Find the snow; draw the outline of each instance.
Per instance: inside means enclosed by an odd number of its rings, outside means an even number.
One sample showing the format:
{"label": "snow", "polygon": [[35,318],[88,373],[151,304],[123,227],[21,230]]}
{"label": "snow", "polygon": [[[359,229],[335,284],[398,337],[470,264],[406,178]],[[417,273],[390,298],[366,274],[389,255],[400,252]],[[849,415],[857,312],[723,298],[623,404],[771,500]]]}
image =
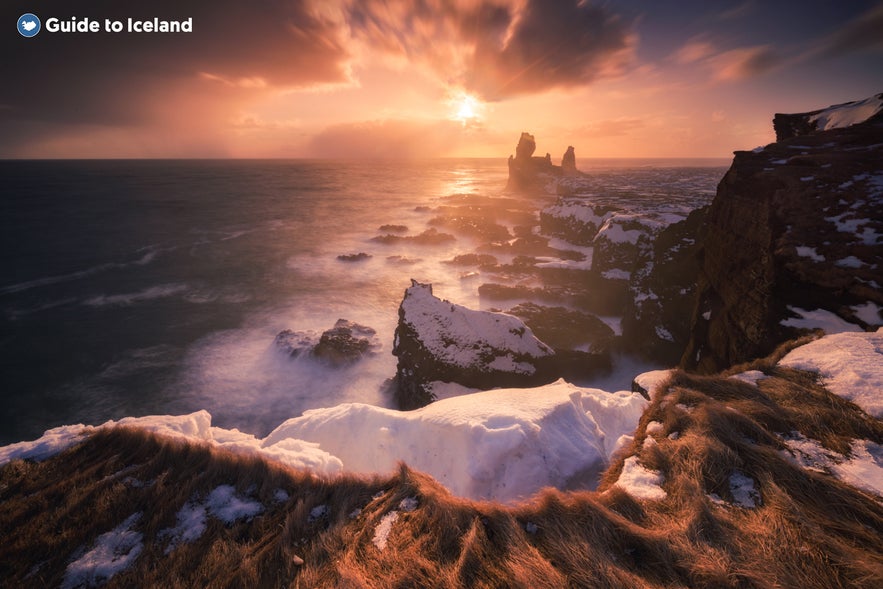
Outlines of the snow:
{"label": "snow", "polygon": [[672,373],[672,371],[668,369],[663,370],[654,370],[645,372],[638,375],[634,378],[634,382],[647,391],[651,398],[655,397],[655,390],[660,383],[670,377]]}
{"label": "snow", "polygon": [[308,519],[308,523],[312,523],[326,518],[330,516],[330,510],[327,505],[322,504],[311,509]]}
{"label": "snow", "polygon": [[823,262],[826,260],[825,256],[818,254],[814,247],[802,246],[796,246],[797,256],[810,258],[812,260],[818,262]]}
{"label": "snow", "polygon": [[163,553],[168,555],[177,548],[179,544],[193,542],[200,538],[207,529],[207,515],[205,506],[198,503],[188,502],[176,513],[176,527],[162,530],[157,534],[159,539],[171,538]]}
{"label": "snow", "polygon": [[807,310],[797,307],[787,306],[788,310],[798,315],[798,318],[790,318],[782,320],[780,324],[784,326],[805,329],[822,329],[828,334],[862,331],[861,327],[855,324],[848,322],[832,312],[823,309]]}
{"label": "snow", "polygon": [[602,273],[602,277],[609,280],[630,280],[631,276],[631,273],[625,270],[615,268],[606,271]]}
{"label": "snow", "polygon": [[788,436],[782,438],[789,450],[785,455],[805,469],[829,474],[852,486],[883,497],[883,446],[867,440],[853,440],[850,447],[850,458],[825,448],[818,441],[807,438],[798,432],[791,432]]}
{"label": "snow", "polygon": [[646,426],[645,430],[648,435],[656,435],[662,432],[664,428],[664,423],[657,421],[651,421]]}
{"label": "snow", "polygon": [[404,512],[411,512],[417,509],[419,503],[416,497],[409,497],[401,500],[399,504],[399,509]]}
{"label": "snow", "polygon": [[883,327],[874,332],[852,332],[829,335],[800,347],[788,353],[778,364],[792,368],[816,372],[822,377],[824,386],[833,393],[855,403],[872,416],[883,419]]}
{"label": "snow", "polygon": [[596,242],[604,240],[614,243],[625,243],[636,244],[640,236],[649,232],[648,228],[644,228],[644,230],[636,229],[627,230],[622,227],[623,223],[640,219],[635,215],[617,215],[605,221],[594,240]]}
{"label": "snow", "polygon": [[734,471],[729,478],[729,487],[735,503],[740,506],[746,508],[756,508],[761,502],[759,493],[755,487],[754,480],[740,472]]}
{"label": "snow", "polygon": [[96,428],[78,424],[58,427],[47,430],[42,437],[33,441],[25,441],[11,444],[0,448],[0,466],[14,460],[24,460],[41,461],[49,458],[79,443],[96,430]]}
{"label": "snow", "polygon": [[661,340],[672,342],[675,342],[674,337],[664,326],[657,325],[654,329],[657,337]]}
{"label": "snow", "polygon": [[598,318],[614,331],[614,335],[618,336],[622,336],[622,317],[616,316],[598,316]]}
{"label": "snow", "polygon": [[757,386],[757,382],[768,377],[766,374],[761,371],[757,370],[752,370],[732,375],[729,378],[738,380]]}
{"label": "snow", "polygon": [[[462,367],[470,367],[487,363],[486,356],[500,350],[517,355],[536,358],[554,354],[553,350],[534,336],[530,329],[519,319],[511,315],[474,310],[433,297],[431,286],[414,282],[412,287],[408,288],[401,305],[404,322],[413,328],[421,342],[433,356],[449,364]],[[499,361],[501,369],[514,369],[519,372],[532,373],[534,369],[532,365],[515,363],[505,356],[495,357],[491,362]]]}
{"label": "snow", "polygon": [[881,307],[873,302],[869,301],[861,305],[856,305],[851,307],[857,318],[869,325],[881,325],[881,319],[880,315]]}
{"label": "snow", "polygon": [[230,485],[220,485],[211,492],[206,500],[206,507],[209,513],[229,525],[233,524],[237,519],[250,519],[264,510],[261,503],[253,500],[245,499],[236,496],[234,487]]}
{"label": "snow", "polygon": [[393,525],[398,518],[399,514],[397,511],[391,511],[383,516],[375,528],[375,531],[371,542],[382,552],[387,546],[389,536]]}
{"label": "snow", "polygon": [[861,260],[855,256],[849,256],[835,262],[836,266],[844,268],[851,268],[856,269],[860,268],[866,264]]}
{"label": "snow", "polygon": [[544,486],[563,488],[584,483],[586,473],[599,472],[607,465],[610,456],[633,432],[647,403],[641,395],[625,392],[609,393],[596,389],[580,388],[560,380],[549,385],[530,389],[505,389],[482,392],[441,400],[417,410],[404,412],[356,403],[309,411],[282,424],[263,441],[268,447],[290,438],[318,442],[322,448],[340,459],[345,471],[360,473],[390,472],[401,461],[436,478],[455,494],[471,498],[507,501],[531,495]]}
{"label": "snow", "polygon": [[143,549],[143,534],[132,531],[132,527],[139,521],[142,513],[134,513],[114,529],[98,537],[93,548],[69,564],[65,572],[65,576],[61,585],[62,589],[72,589],[78,587],[95,587],[104,584],[115,575],[125,570],[133,564]]}
{"label": "snow", "polygon": [[876,95],[863,100],[833,106],[809,117],[809,123],[815,123],[817,130],[826,130],[851,126],[865,121],[880,111],[883,106],[883,95]]}
{"label": "snow", "polygon": [[638,499],[661,500],[667,498],[667,492],[660,486],[664,481],[664,477],[660,472],[647,469],[638,462],[637,456],[631,456],[625,459],[622,471],[615,485]]}

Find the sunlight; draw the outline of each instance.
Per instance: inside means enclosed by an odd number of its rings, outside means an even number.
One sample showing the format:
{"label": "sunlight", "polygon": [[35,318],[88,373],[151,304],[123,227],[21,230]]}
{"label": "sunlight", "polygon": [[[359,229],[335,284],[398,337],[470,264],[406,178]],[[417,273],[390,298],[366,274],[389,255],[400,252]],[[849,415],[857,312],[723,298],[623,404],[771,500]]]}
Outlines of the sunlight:
{"label": "sunlight", "polygon": [[451,107],[451,119],[457,121],[461,122],[464,126],[481,120],[484,106],[476,97],[465,93],[459,93],[450,99],[449,103]]}

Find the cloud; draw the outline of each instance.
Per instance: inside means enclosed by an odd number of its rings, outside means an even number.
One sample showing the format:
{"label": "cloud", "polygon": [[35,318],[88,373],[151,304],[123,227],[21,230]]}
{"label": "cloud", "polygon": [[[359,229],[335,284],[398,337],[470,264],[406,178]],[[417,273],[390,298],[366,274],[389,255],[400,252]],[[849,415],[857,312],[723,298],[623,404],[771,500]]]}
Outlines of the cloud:
{"label": "cloud", "polygon": [[714,79],[728,81],[741,80],[769,73],[783,64],[783,60],[771,46],[760,46],[741,48],[730,50],[711,57],[709,61],[713,68]]}
{"label": "cloud", "polygon": [[737,81],[766,74],[784,65],[787,61],[779,52],[769,45],[742,47],[726,50],[719,49],[702,35],[688,41],[670,56],[671,60],[677,64],[686,65],[697,64],[710,71],[712,78],[719,81]]}
{"label": "cloud", "polygon": [[632,131],[646,127],[645,121],[641,119],[632,117],[621,117],[623,118],[601,120],[581,127],[576,133],[580,135],[586,135],[594,137],[613,137],[629,135]]}
{"label": "cloud", "polygon": [[716,53],[714,46],[709,42],[696,39],[688,42],[675,52],[673,57],[676,62],[682,64],[687,64],[699,62],[704,60]]}
{"label": "cloud", "polygon": [[[0,77],[13,82],[0,86],[0,102],[9,106],[0,112],[0,153],[9,154],[19,142],[41,142],[47,134],[75,132],[77,128],[94,133],[98,127],[125,128],[179,126],[189,118],[215,117],[217,121],[226,120],[253,96],[275,90],[347,82],[351,58],[344,33],[336,23],[315,13],[307,0],[257,0],[247,3],[230,0],[182,3],[171,0],[159,0],[146,4],[99,2],[75,8],[66,0],[46,0],[40,3],[40,15],[97,19],[158,18],[166,20],[193,19],[193,33],[172,34],[54,34],[44,33],[32,39],[0,34],[0,54],[14,58],[0,60]],[[18,16],[13,5],[0,8],[8,23]]]}
{"label": "cloud", "polygon": [[883,50],[883,3],[878,3],[877,5],[848,23],[830,35],[820,41],[807,57],[818,57],[823,58],[836,57],[863,51],[878,50]]}
{"label": "cloud", "polygon": [[632,62],[637,41],[631,21],[589,1],[567,0],[477,0],[424,0],[419,2],[370,0],[346,3],[345,8],[347,21],[354,38],[376,51],[425,65],[445,84],[458,86],[487,100],[499,100],[518,95],[543,92],[551,89],[581,86],[598,79],[622,73]]}
{"label": "cloud", "polygon": [[428,121],[393,119],[344,123],[325,128],[311,139],[309,146],[311,157],[359,159],[419,159],[452,156],[473,142],[476,133],[484,133],[481,129],[464,129],[457,121]]}

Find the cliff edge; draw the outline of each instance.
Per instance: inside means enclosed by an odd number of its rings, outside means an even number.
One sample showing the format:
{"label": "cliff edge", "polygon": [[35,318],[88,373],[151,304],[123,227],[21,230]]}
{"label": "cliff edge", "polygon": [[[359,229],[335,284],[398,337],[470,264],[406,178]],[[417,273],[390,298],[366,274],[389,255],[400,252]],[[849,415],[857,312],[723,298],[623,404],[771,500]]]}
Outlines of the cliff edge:
{"label": "cliff edge", "polygon": [[869,98],[806,113],[774,116],[778,142],[754,150],[736,152],[732,165],[719,184],[703,230],[696,304],[693,313],[690,339],[681,361],[683,367],[708,374],[768,353],[779,343],[806,329],[829,326],[841,330],[870,330],[882,324],[883,286],[883,93]]}

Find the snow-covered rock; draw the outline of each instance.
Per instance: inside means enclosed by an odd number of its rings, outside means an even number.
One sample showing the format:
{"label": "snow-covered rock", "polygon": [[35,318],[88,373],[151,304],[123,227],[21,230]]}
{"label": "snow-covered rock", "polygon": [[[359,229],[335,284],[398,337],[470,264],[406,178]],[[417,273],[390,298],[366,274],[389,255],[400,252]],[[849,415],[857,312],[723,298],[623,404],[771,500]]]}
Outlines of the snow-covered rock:
{"label": "snow-covered rock", "polygon": [[503,386],[528,386],[544,379],[549,380],[544,365],[540,360],[554,355],[552,348],[540,341],[520,319],[507,314],[473,310],[438,298],[433,295],[431,285],[412,281],[412,286],[407,289],[399,309],[399,322],[396,330],[393,352],[398,358],[395,395],[401,408],[410,409],[424,405],[432,401],[426,385],[434,381],[456,382],[464,386],[485,389]]}
{"label": "snow-covered rock", "polygon": [[883,92],[864,99],[831,106],[826,108],[805,113],[791,114],[776,114],[774,118],[774,126],[778,141],[840,128],[844,128],[865,122],[878,115],[883,109]]}
{"label": "snow-covered rock", "polygon": [[530,495],[545,486],[591,488],[613,452],[629,439],[647,403],[640,395],[625,392],[609,393],[595,389],[580,388],[560,380],[552,384],[532,389],[506,389],[482,392],[442,400],[417,410],[404,412],[360,404],[350,404],[304,412],[303,416],[286,421],[264,440],[264,446],[274,446],[292,438],[314,442],[341,460],[345,471],[363,473],[390,472],[400,460],[416,469],[429,473],[457,495],[475,498],[509,500]]}

